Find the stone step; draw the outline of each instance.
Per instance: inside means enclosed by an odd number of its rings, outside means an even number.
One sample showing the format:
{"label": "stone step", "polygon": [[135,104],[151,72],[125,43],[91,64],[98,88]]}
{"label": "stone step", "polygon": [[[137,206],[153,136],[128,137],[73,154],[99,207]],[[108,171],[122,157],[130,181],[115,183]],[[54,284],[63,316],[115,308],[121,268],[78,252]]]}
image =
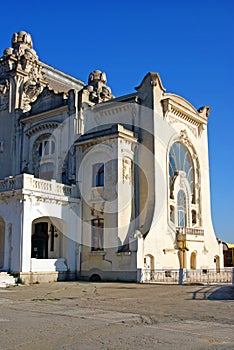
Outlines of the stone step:
{"label": "stone step", "polygon": [[16,284],[16,279],[8,273],[6,272],[0,272],[0,288],[3,288],[7,286],[14,285]]}

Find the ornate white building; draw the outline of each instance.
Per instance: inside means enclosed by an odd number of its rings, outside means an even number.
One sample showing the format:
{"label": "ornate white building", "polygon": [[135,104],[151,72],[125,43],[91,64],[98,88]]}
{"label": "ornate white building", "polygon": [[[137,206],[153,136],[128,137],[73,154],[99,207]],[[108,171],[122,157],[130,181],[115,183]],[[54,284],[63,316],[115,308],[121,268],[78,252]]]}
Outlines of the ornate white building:
{"label": "ornate white building", "polygon": [[133,94],[115,98],[106,83],[106,74],[96,69],[89,76],[88,85],[40,61],[33,48],[30,34],[22,31],[13,35],[11,47],[6,49],[0,60],[0,270],[17,273],[26,281],[69,279],[79,278],[136,281],[142,281],[143,269],[218,269],[223,266],[222,246],[215,237],[211,219],[207,127],[209,107],[196,108],[182,97],[165,91],[158,73],[148,73]]}

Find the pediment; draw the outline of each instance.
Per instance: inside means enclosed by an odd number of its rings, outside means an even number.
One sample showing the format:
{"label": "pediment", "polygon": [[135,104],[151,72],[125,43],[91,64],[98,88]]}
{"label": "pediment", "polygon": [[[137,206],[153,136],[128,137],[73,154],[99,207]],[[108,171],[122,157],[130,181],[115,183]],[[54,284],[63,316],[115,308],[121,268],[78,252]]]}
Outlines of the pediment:
{"label": "pediment", "polygon": [[64,99],[64,93],[57,93],[47,87],[45,87],[42,92],[38,97],[36,101],[31,104],[31,108],[30,115],[41,113],[64,105],[65,103],[66,105],[66,99]]}

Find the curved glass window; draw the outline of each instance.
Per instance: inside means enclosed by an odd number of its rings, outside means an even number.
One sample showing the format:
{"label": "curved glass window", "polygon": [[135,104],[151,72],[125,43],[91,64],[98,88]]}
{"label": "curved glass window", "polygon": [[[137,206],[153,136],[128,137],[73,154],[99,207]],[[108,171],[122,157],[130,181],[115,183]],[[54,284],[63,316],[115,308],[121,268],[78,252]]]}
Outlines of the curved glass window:
{"label": "curved glass window", "polygon": [[179,142],[175,142],[172,146],[170,150],[169,157],[169,167],[170,185],[170,189],[172,189],[172,187],[173,183],[178,171],[184,171],[186,174],[187,179],[190,185],[191,193],[194,194],[194,169],[192,160],[190,155],[186,147]]}
{"label": "curved glass window", "polygon": [[178,226],[181,227],[185,227],[186,225],[187,218],[186,211],[187,213],[186,204],[186,197],[184,191],[180,190],[178,193],[177,199],[177,203],[178,221]]}

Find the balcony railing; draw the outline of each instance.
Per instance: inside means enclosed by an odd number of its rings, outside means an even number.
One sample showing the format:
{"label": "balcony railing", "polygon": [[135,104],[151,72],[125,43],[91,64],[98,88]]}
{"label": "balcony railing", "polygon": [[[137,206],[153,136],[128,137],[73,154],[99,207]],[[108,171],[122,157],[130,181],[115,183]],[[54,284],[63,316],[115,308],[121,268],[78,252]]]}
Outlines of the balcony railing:
{"label": "balcony railing", "polygon": [[176,229],[178,234],[195,235],[204,236],[204,229],[198,228],[182,227],[177,227],[177,229]]}
{"label": "balcony railing", "polygon": [[72,186],[65,185],[60,183],[58,183],[54,180],[49,181],[41,179],[35,178],[34,175],[26,174],[22,174],[14,177],[8,177],[0,181],[0,192],[15,191],[23,189],[28,191],[44,193],[55,195],[77,197],[76,192],[76,186],[72,185]]}

